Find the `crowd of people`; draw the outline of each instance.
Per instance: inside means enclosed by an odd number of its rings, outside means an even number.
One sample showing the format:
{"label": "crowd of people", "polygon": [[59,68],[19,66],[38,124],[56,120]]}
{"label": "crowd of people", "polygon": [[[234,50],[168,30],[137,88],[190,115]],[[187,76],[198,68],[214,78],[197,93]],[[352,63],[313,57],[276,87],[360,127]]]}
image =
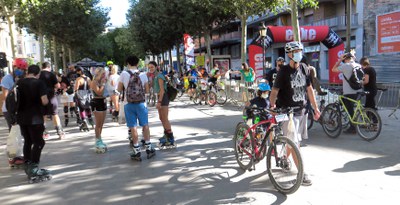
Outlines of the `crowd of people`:
{"label": "crowd of people", "polygon": [[[141,161],[141,149],[139,145],[138,126],[142,127],[143,138],[142,142],[146,149],[147,158],[151,158],[156,154],[155,149],[150,140],[150,129],[148,119],[148,108],[146,103],[151,89],[157,97],[156,107],[162,125],[164,129],[164,134],[159,140],[161,146],[172,146],[176,143],[169,117],[169,108],[170,100],[167,94],[167,84],[170,79],[176,79],[181,82],[172,69],[170,73],[163,73],[155,61],[148,62],[148,72],[140,72],[138,68],[139,59],[135,56],[129,56],[126,60],[126,67],[119,75],[119,67],[111,61],[107,61],[107,68],[99,67],[94,69],[92,73],[88,70],[79,66],[69,65],[67,73],[55,75],[51,70],[51,65],[47,62],[43,63],[41,68],[36,65],[30,65],[23,59],[15,59],[13,63],[13,72],[5,76],[1,82],[4,98],[16,85],[18,89],[18,96],[17,117],[16,121],[12,119],[12,113],[8,113],[4,103],[2,109],[9,129],[17,123],[25,140],[23,151],[28,178],[49,177],[49,170],[39,168],[40,156],[47,137],[46,119],[52,120],[54,127],[60,139],[65,138],[64,127],[71,126],[70,118],[75,116],[77,125],[81,131],[88,131],[91,127],[95,129],[94,142],[97,154],[107,152],[107,146],[102,140],[102,133],[108,106],[113,119],[117,121],[122,114],[125,118],[133,148],[131,155],[131,159]],[[305,105],[309,102],[314,110],[314,118],[319,119],[320,113],[315,97],[314,89],[321,95],[326,94],[321,89],[315,74],[315,69],[303,62],[303,45],[298,42],[288,42],[285,47],[288,63],[284,63],[286,58],[280,57],[276,59],[276,67],[267,73],[264,80],[258,82],[257,96],[253,99],[249,99],[247,105],[268,108],[302,107],[295,111],[294,122],[296,130],[293,140],[299,144],[304,135],[307,135],[307,115],[305,111]],[[216,63],[209,74],[203,67],[199,69],[193,66],[183,74],[189,80],[188,93],[191,98],[199,81],[203,91],[208,90],[207,84],[216,82],[223,74]],[[376,83],[376,75],[367,58],[361,58],[361,66],[364,70],[364,88],[370,92],[367,96],[366,107],[375,108],[374,98],[377,90]],[[345,76],[349,77],[353,68],[359,64],[355,62],[355,56],[347,53],[342,55],[333,69],[334,72],[342,72]],[[230,73],[241,73],[246,85],[254,84],[255,70],[243,62],[241,70]],[[343,89],[344,95],[354,99],[357,91],[350,88],[347,82],[343,80]],[[58,112],[59,102],[63,105],[64,124],[62,125]],[[312,185],[306,173],[303,181],[303,185]],[[346,106],[351,115],[352,105],[347,101]],[[284,123],[283,128],[284,133],[288,131],[288,124]],[[350,126],[348,133],[354,133],[354,126]]]}

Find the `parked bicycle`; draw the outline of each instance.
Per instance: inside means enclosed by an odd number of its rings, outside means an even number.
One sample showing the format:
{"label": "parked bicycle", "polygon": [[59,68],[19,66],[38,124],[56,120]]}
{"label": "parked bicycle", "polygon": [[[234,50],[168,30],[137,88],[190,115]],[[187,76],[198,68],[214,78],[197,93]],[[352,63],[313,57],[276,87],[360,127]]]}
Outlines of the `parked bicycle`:
{"label": "parked bicycle", "polygon": [[254,121],[255,124],[250,126],[244,122],[239,123],[236,128],[235,134],[233,139],[234,143],[234,147],[235,157],[239,165],[242,169],[251,171],[255,169],[255,164],[259,163],[266,155],[267,172],[270,179],[275,188],[280,192],[286,194],[291,194],[298,190],[302,182],[304,176],[303,163],[301,155],[297,144],[287,137],[283,136],[281,126],[283,122],[293,118],[293,110],[298,108],[290,108],[286,110],[273,110],[245,107],[253,112],[253,119],[264,117],[260,122]]}
{"label": "parked bicycle", "polygon": [[[342,122],[344,114],[346,116],[350,123],[354,124],[357,132],[360,137],[367,141],[371,141],[377,138],[381,132],[382,126],[382,122],[380,116],[375,109],[368,108],[364,108],[361,102],[360,98],[369,92],[362,91],[357,93],[357,97],[356,100],[347,97],[342,95],[338,95],[338,101],[327,105],[322,113],[321,117],[321,121],[324,132],[331,138],[337,138],[341,133],[343,129],[343,126],[347,126]],[[347,109],[344,105],[343,99],[348,100],[355,104],[355,107],[353,116],[350,115]]]}
{"label": "parked bicycle", "polygon": [[[312,107],[310,102],[308,102],[306,108],[306,113],[308,113],[307,124],[307,130],[311,129],[314,123],[314,121],[316,122],[320,121],[314,119],[314,109]],[[325,96],[328,94],[325,92],[321,94],[318,95],[322,98],[321,99],[319,103],[319,109],[321,114],[325,107],[325,99],[321,97],[324,96]]]}

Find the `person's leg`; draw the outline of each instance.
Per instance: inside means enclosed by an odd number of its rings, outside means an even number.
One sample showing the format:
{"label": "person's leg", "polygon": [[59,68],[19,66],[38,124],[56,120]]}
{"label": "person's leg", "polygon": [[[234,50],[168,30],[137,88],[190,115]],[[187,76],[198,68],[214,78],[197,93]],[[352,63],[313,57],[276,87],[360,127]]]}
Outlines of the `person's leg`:
{"label": "person's leg", "polygon": [[[354,103],[349,100],[345,99],[343,99],[343,102],[346,108],[347,109],[350,116],[350,118],[352,118],[354,114]],[[356,133],[354,125],[350,121],[350,126],[348,130],[347,130],[344,132],[350,134],[354,134]],[[344,96],[352,99],[356,99],[357,98],[357,94],[350,94],[348,95],[344,95]]]}
{"label": "person's leg", "polygon": [[65,124],[63,125],[67,126],[69,122],[68,107],[68,103],[64,103],[63,112],[64,110],[64,122]]}
{"label": "person's leg", "polygon": [[31,156],[31,160],[32,162],[37,164],[40,162],[40,158],[42,150],[45,145],[45,142],[43,138],[42,137],[44,129],[44,127],[41,123],[40,125],[32,125],[28,126],[28,132],[30,133],[30,137],[32,142]]}
{"label": "person's leg", "polygon": [[31,156],[32,142],[29,130],[28,131],[28,126],[24,125],[19,125],[20,127],[21,135],[22,135],[24,139],[24,143],[23,150],[24,158],[27,162],[30,161],[31,161]]}
{"label": "person's leg", "polygon": [[101,139],[102,130],[106,116],[106,111],[107,109],[105,100],[98,100],[98,101],[97,105],[93,111],[95,118],[96,123],[95,124],[95,136],[97,139]]}
{"label": "person's leg", "polygon": [[370,93],[366,95],[366,97],[365,106],[363,107],[369,108],[376,109],[375,98],[375,97],[377,93],[378,92],[370,92]]}
{"label": "person's leg", "polygon": [[12,124],[11,123],[12,119],[11,121],[11,117],[8,112],[3,112],[3,115],[6,121],[8,128],[9,132],[10,132]]}

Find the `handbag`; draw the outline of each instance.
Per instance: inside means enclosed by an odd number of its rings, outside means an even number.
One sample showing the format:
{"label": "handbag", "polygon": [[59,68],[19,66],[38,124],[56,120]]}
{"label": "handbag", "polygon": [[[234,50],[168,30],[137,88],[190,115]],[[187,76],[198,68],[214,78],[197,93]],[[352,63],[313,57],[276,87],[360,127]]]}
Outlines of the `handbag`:
{"label": "handbag", "polygon": [[6,154],[8,157],[9,158],[13,158],[23,156],[23,146],[24,142],[20,131],[20,127],[17,123],[16,125],[12,125],[10,132],[7,139]]}

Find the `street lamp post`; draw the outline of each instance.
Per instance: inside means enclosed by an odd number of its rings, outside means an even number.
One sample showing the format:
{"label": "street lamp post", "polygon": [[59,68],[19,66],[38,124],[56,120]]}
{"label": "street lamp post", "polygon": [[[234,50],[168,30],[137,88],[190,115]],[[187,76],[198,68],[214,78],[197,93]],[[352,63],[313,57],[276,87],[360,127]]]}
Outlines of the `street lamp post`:
{"label": "street lamp post", "polygon": [[265,76],[265,70],[266,72],[265,63],[265,38],[267,34],[266,35],[267,31],[267,28],[265,27],[264,22],[262,22],[260,27],[259,28],[259,33],[262,41],[260,42],[262,42],[263,58],[262,62],[263,68],[263,79]]}

